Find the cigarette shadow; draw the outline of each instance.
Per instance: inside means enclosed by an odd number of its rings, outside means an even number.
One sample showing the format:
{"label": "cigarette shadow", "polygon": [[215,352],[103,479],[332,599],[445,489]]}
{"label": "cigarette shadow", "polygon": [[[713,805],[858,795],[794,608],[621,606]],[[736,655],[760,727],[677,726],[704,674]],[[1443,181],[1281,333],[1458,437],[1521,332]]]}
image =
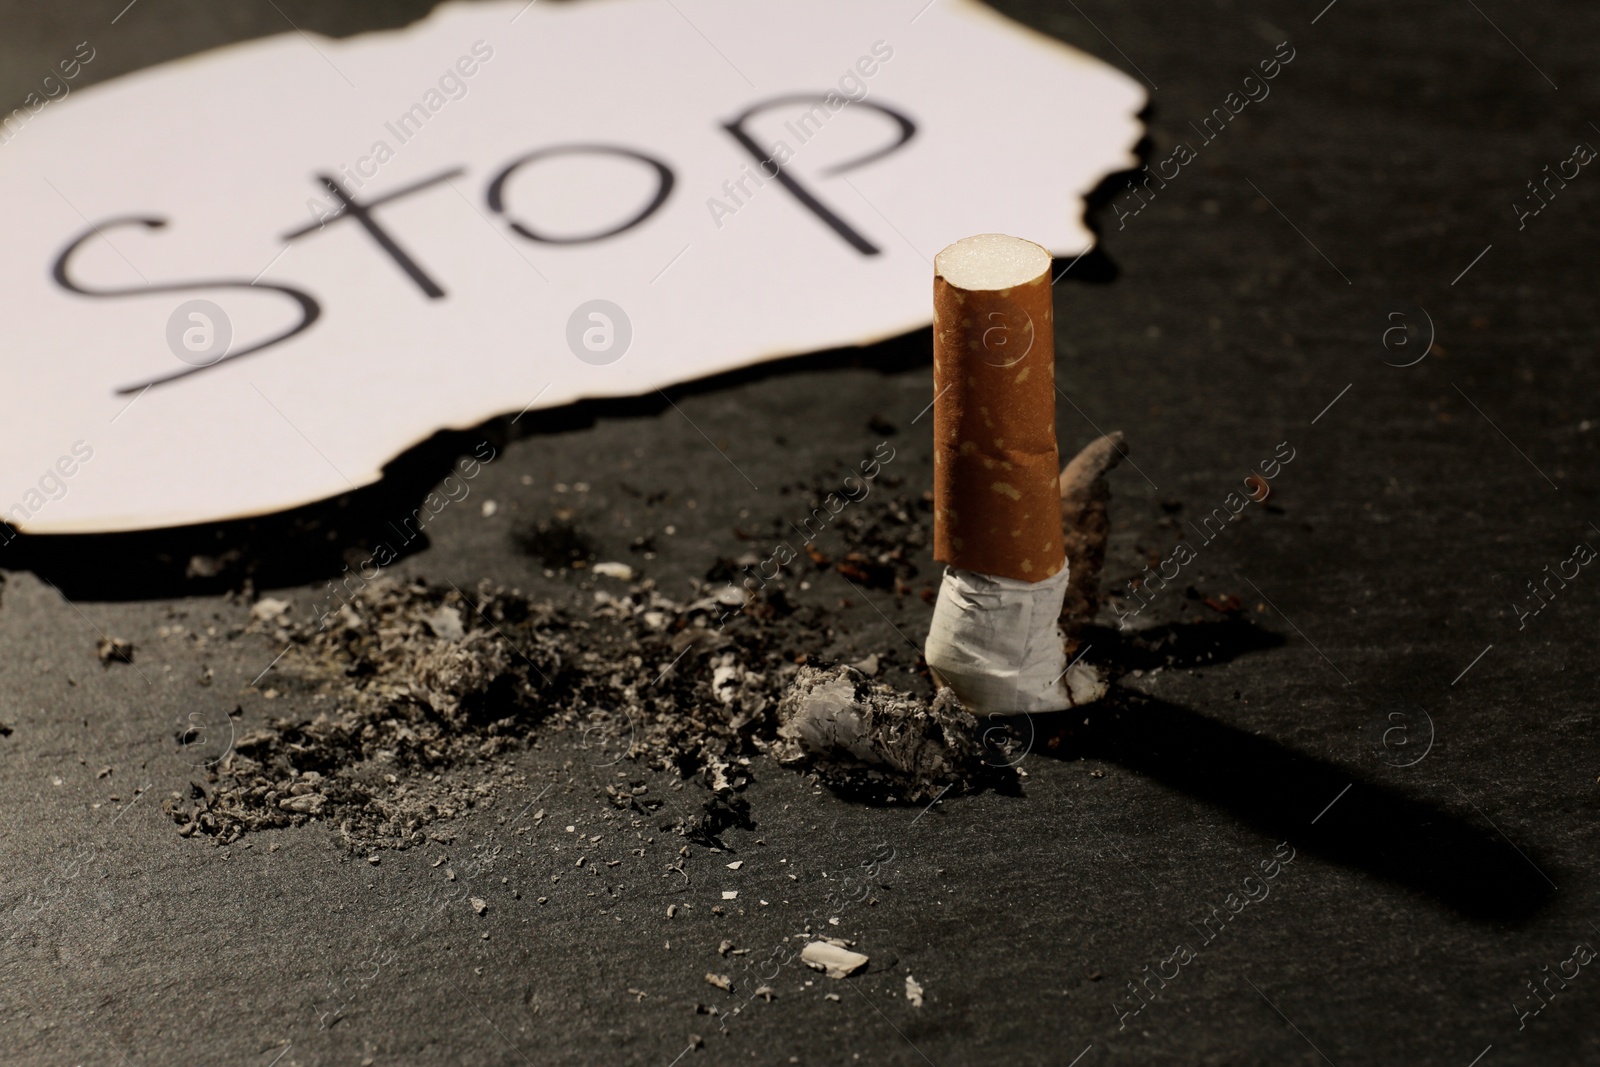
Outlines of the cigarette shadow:
{"label": "cigarette shadow", "polygon": [[1226,810],[1239,819],[1306,852],[1428,895],[1474,921],[1526,922],[1551,902],[1554,888],[1539,871],[1552,871],[1549,863],[1501,837],[1490,828],[1337,765],[1245,731],[1195,711],[1115,687],[1110,697],[1091,711],[1034,717],[1035,754],[1057,759],[1101,758]]}
{"label": "cigarette shadow", "polygon": [[1094,652],[1088,659],[1107,668],[1113,677],[1135,670],[1150,671],[1162,669],[1197,669],[1228,662],[1243,655],[1279,647],[1287,643],[1284,636],[1259,627],[1246,618],[1226,617],[1211,621],[1169,624],[1128,631],[1093,625],[1085,627],[1079,634],[1081,647]]}

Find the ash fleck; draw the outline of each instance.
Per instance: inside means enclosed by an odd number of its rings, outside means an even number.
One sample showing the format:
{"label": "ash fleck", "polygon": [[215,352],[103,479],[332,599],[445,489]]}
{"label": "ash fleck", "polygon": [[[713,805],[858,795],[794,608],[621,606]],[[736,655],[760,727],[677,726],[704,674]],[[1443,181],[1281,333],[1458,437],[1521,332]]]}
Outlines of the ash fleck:
{"label": "ash fleck", "polygon": [[802,667],[778,707],[780,741],[775,753],[782,763],[808,763],[823,781],[842,792],[882,801],[919,802],[931,799],[952,785],[959,793],[997,784],[1011,777],[1009,768],[990,766],[972,720],[949,689],[941,689],[931,703],[882,683],[873,683],[854,668],[839,666],[825,669]]}
{"label": "ash fleck", "polygon": [[119,638],[104,636],[96,643],[96,650],[97,656],[103,667],[109,667],[114,661],[132,665],[135,646],[132,642]]}
{"label": "ash fleck", "polygon": [[597,546],[590,536],[564,519],[558,518],[547,521],[540,521],[518,529],[513,536],[514,542],[521,551],[540,560],[546,567],[557,568],[571,567],[575,564],[586,565],[597,558]]}

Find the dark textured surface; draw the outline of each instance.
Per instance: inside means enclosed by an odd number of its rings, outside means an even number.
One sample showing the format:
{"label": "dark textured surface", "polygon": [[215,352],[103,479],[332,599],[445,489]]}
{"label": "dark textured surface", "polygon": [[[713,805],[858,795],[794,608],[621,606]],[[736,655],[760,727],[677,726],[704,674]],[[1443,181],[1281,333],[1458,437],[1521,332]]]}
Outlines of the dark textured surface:
{"label": "dark textured surface", "polygon": [[[276,652],[264,638],[162,641],[160,625],[241,626],[247,608],[220,595],[227,582],[183,584],[182,563],[212,532],[34,545],[8,560],[0,620],[1,1058],[10,1063],[674,1063],[1074,1063],[1538,1064],[1595,1062],[1600,979],[1584,970],[1520,1031],[1515,1005],[1582,940],[1597,944],[1593,651],[1598,578],[1588,567],[1520,629],[1509,598],[1595,531],[1594,177],[1584,172],[1520,232],[1511,206],[1528,181],[1590,139],[1598,12],[1580,4],[1172,3],[1002,3],[1010,14],[1154,81],[1150,160],[1189,140],[1199,155],[1136,217],[1098,209],[1104,247],[1057,286],[1063,451],[1111,429],[1126,430],[1134,462],[1115,471],[1108,578],[1119,584],[1173,545],[1283,441],[1295,450],[1266,506],[1251,505],[1136,621],[1175,629],[1161,655],[1124,643],[1103,614],[1099,653],[1153,669],[1085,723],[1039,723],[1022,795],[945,800],[926,812],[849,804],[760,762],[748,792],[757,829],[726,834],[733,855],[692,847],[678,875],[666,834],[635,857],[635,828],[605,834],[580,870],[567,824],[597,834],[613,767],[594,768],[572,736],[551,737],[521,760],[533,789],[458,823],[455,844],[363,861],[317,830],[266,832],[225,850],[177,837],[159,802],[193,778],[172,740],[186,717],[244,705],[240,726],[312,709],[290,687],[274,702],[246,686]],[[824,476],[870,452],[888,419],[908,492],[928,487],[928,441],[910,422],[930,396],[925,334],[867,351],[791,362],[653,401],[568,412],[506,448],[473,491],[501,504],[487,519],[473,503],[445,512],[403,573],[568,593],[512,547],[511,526],[567,506],[612,558],[640,533],[675,525],[647,573],[682,590],[718,556],[745,550],[731,530],[785,516],[794,503],[773,487]],[[93,79],[295,24],[330,34],[405,23],[425,5],[140,3],[109,26],[121,5],[0,5],[0,97],[13,100],[80,39],[96,44]],[[316,555],[271,529],[226,531],[261,585],[304,603],[373,516],[395,511],[442,470],[424,449],[381,491],[317,517]],[[697,1003],[727,1010],[744,1000],[743,962],[716,953],[723,938],[765,959],[819,907],[873,959],[868,972],[840,984],[789,964],[725,1035]],[[1191,128],[1287,37],[1297,53],[1260,101],[1203,148]],[[1286,840],[1295,860],[1208,945],[1195,927]],[[1423,362],[1379,344],[1387,312],[1426,307],[1439,338]],[[834,650],[906,650],[883,616],[857,598]],[[1127,986],[1183,943],[1199,952],[1136,1017]],[[828,905],[841,871],[878,858],[894,848],[867,905]],[[137,671],[95,661],[96,628],[135,641]],[[913,643],[926,633],[927,607],[874,600]],[[648,776],[670,812],[697,810],[701,792]],[[507,817],[548,785],[540,828]],[[1202,603],[1233,594],[1246,618],[1229,622]],[[465,884],[489,909],[432,902]],[[761,490],[753,490],[684,418],[705,429]],[[1411,746],[1374,744],[1389,724],[1407,725]],[[735,974],[739,997],[706,984],[706,971]],[[908,970],[927,991],[921,1010],[903,996]],[[806,596],[853,597],[820,580]]]}

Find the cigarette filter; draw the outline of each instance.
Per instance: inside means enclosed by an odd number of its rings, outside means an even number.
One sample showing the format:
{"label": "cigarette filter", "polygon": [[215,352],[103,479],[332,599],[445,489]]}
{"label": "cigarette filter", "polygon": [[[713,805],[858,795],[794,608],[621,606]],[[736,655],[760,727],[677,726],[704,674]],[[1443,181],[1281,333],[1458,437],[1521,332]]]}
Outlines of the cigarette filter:
{"label": "cigarette filter", "polygon": [[1036,582],[1056,576],[1064,564],[1055,428],[1053,325],[1049,252],[1034,243],[1004,235],[988,234],[963,239],[944,249],[935,259],[934,302],[934,547],[936,560],[985,575]]}

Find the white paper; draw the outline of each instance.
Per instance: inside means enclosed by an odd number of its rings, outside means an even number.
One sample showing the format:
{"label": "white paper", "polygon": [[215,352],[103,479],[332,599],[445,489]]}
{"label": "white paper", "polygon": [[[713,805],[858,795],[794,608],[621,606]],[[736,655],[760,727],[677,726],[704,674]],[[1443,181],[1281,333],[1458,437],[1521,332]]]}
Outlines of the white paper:
{"label": "white paper", "polygon": [[[30,534],[138,529],[259,514],[323,499],[377,480],[385,462],[436,431],[588,397],[631,395],[780,356],[888,338],[930,322],[931,257],[949,242],[980,231],[1019,234],[1069,257],[1089,247],[1081,198],[1108,172],[1133,164],[1143,89],[1101,63],[966,0],[604,0],[560,5],[513,2],[445,5],[416,26],[338,41],[297,33],[231,46],[72,92],[23,122],[0,125],[0,199],[8,214],[0,273],[0,519]],[[725,126],[757,104],[802,92],[818,94],[820,110],[803,126],[798,104],[769,107],[741,127],[762,151],[789,150],[782,171],[814,205],[773,178],[757,185],[758,161]],[[372,210],[393,251],[336,206],[317,174],[332,175],[359,204],[431,181]],[[318,317],[290,339],[239,355],[304,320],[311,300]],[[64,250],[83,238],[61,268],[65,283],[106,295],[72,293],[51,276]],[[573,313],[599,299],[601,319]]]}

